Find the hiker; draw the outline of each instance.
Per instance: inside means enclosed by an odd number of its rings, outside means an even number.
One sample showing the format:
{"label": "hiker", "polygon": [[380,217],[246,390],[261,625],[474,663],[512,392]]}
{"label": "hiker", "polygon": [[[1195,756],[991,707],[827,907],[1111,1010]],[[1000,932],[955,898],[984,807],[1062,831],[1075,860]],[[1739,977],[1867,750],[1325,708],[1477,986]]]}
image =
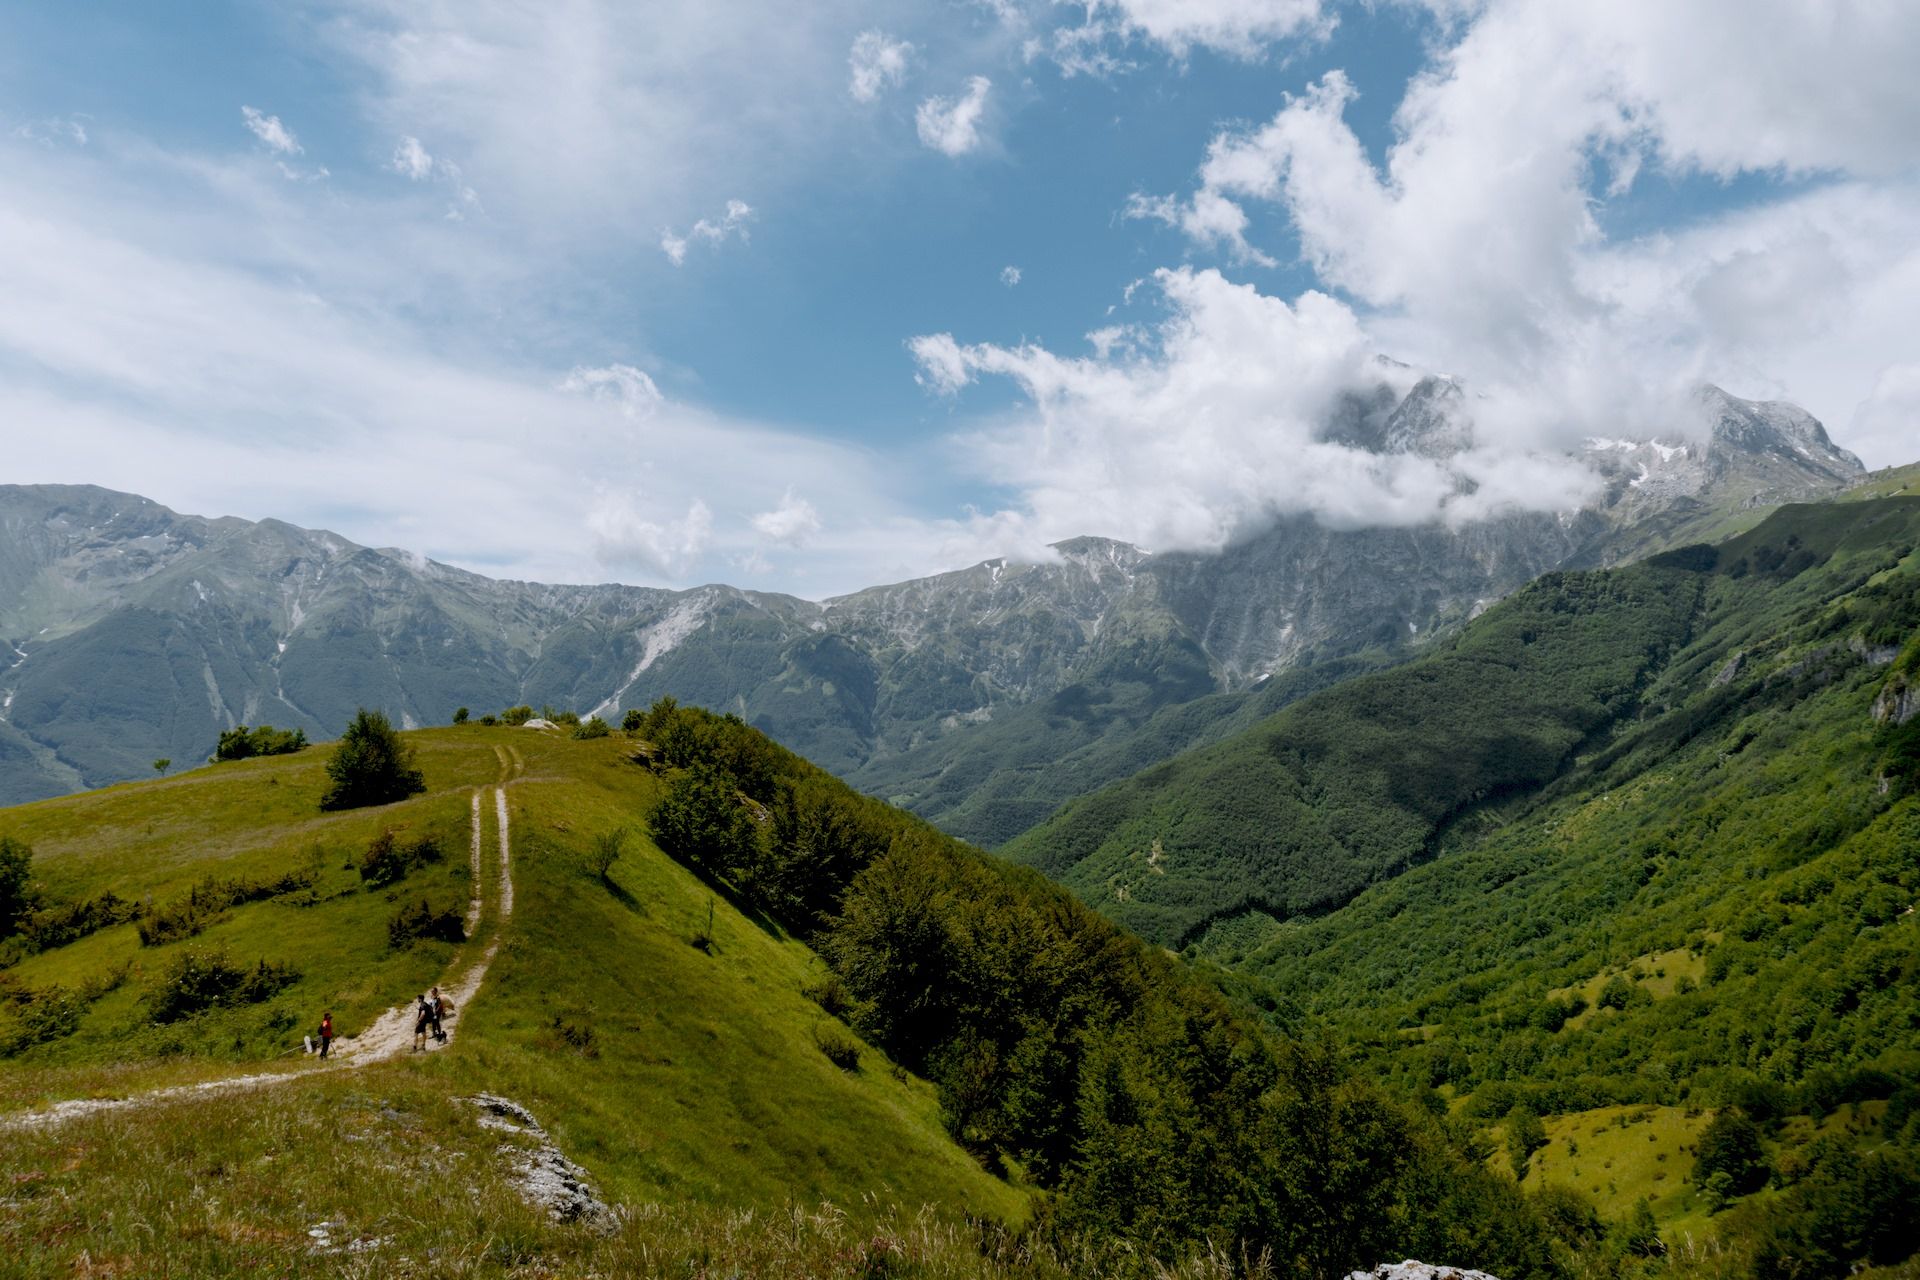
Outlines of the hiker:
{"label": "hiker", "polygon": [[318,1029],[318,1037],[319,1045],[318,1054],[321,1059],[326,1059],[329,1055],[330,1044],[334,1034],[330,1011],[325,1011]]}
{"label": "hiker", "polygon": [[430,1001],[431,1019],[431,1031],[436,1042],[445,1043],[447,1038],[443,1029],[442,1023],[445,1012],[445,1002],[437,986],[432,989]]}
{"label": "hiker", "polygon": [[414,1034],[413,1052],[425,1052],[428,1030],[433,1016],[425,995],[417,996],[418,1001]]}

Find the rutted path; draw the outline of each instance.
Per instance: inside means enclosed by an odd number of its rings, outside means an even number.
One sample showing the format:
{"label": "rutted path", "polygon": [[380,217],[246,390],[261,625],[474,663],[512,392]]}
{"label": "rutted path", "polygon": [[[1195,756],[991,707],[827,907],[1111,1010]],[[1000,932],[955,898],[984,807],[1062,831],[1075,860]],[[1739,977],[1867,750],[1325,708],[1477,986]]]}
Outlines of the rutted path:
{"label": "rutted path", "polygon": [[[411,1049],[416,1006],[410,1000],[384,1012],[355,1037],[337,1039],[327,1062],[316,1060],[303,1069],[255,1073],[157,1089],[120,1098],[65,1100],[39,1110],[0,1116],[0,1131],[49,1128],[74,1118],[165,1101],[244,1091],[298,1080],[315,1070],[363,1067],[398,1057]],[[517,751],[495,747],[501,768],[501,782],[493,787],[498,838],[498,902],[492,934],[480,956],[456,975],[452,970],[438,984],[455,1010],[445,1030],[451,1044],[459,1015],[476,996],[502,940],[504,927],[513,910],[509,814],[503,785],[524,773],[525,763]],[[482,787],[472,795],[470,855],[474,874],[466,928],[471,939],[482,912]],[[428,1038],[428,1050],[446,1047]]]}

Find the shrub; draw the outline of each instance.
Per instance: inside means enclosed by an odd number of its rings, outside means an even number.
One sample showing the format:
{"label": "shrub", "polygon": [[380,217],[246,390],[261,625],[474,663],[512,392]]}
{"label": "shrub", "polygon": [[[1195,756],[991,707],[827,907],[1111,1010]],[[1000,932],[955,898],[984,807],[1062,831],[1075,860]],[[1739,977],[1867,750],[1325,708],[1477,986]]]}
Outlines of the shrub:
{"label": "shrub", "polygon": [[185,896],[145,911],[135,924],[143,946],[157,946],[194,936],[216,921],[224,911],[235,905],[273,898],[311,887],[317,874],[310,869],[257,880],[225,879],[209,876],[198,883]]}
{"label": "shrub", "polygon": [[847,1071],[858,1070],[860,1059],[860,1048],[858,1042],[834,1025],[815,1026],[813,1035],[817,1047],[836,1066]]}
{"label": "shrub", "polygon": [[0,1042],[0,1056],[13,1056],[33,1046],[66,1037],[77,1030],[88,1004],[80,994],[55,985],[36,991],[19,990],[11,994],[16,1009],[14,1027]]}
{"label": "shrub", "polygon": [[453,907],[437,908],[423,897],[417,903],[403,904],[390,919],[388,925],[389,944],[396,949],[407,947],[416,939],[459,942],[466,938],[462,913]]}
{"label": "shrub", "polygon": [[629,708],[624,714],[622,720],[622,730],[629,734],[637,733],[644,722],[645,713],[637,708]]}
{"label": "shrub", "polygon": [[621,828],[594,835],[588,857],[589,867],[596,878],[605,881],[608,877],[612,866],[621,856],[632,833],[627,829]]}
{"label": "shrub", "polygon": [[26,843],[7,836],[0,836],[0,939],[9,936],[16,930],[32,904],[30,879],[32,850]]}
{"label": "shrub", "polygon": [[500,721],[510,727],[520,727],[535,716],[531,705],[522,704],[507,709],[500,714]]}
{"label": "shrub", "polygon": [[493,727],[499,724],[500,720],[496,715],[489,713],[481,717],[479,723],[484,726],[489,727]]}
{"label": "shrub", "polygon": [[830,973],[820,981],[803,988],[803,994],[831,1016],[848,1021],[855,1016],[859,1008],[859,1003],[838,974]]}
{"label": "shrub", "polygon": [[214,1008],[260,1003],[297,981],[300,974],[288,964],[261,959],[251,970],[231,962],[223,951],[189,950],[177,955],[150,997],[150,1016],[155,1023],[171,1023]]}
{"label": "shrub", "polygon": [[409,842],[401,843],[392,830],[380,832],[371,841],[357,868],[363,882],[370,888],[381,888],[399,881],[416,868],[441,861],[445,854],[438,836],[426,832]]}
{"label": "shrub", "polygon": [[326,767],[331,784],[321,801],[321,809],[336,810],[389,803],[426,790],[423,776],[413,763],[413,754],[383,713],[362,708],[346,731]]}
{"label": "shrub", "polygon": [[452,722],[455,725],[463,725],[467,723],[470,715],[469,708],[463,706],[456,709]]}
{"label": "shrub", "polygon": [[43,951],[66,945],[83,937],[133,918],[139,911],[138,905],[117,895],[110,890],[94,897],[46,908],[31,914],[22,931],[34,949]]}
{"label": "shrub", "polygon": [[611,734],[610,726],[598,716],[592,716],[573,730],[571,737],[578,740],[588,740],[604,738]]}
{"label": "shrub", "polygon": [[555,1049],[568,1050],[588,1058],[599,1057],[595,1034],[591,1025],[584,1021],[574,1022],[556,1013],[551,1018],[547,1027],[549,1044]]}
{"label": "shrub", "polygon": [[308,741],[303,730],[279,730],[264,724],[252,729],[243,724],[220,734],[214,757],[215,762],[294,753],[306,748]]}

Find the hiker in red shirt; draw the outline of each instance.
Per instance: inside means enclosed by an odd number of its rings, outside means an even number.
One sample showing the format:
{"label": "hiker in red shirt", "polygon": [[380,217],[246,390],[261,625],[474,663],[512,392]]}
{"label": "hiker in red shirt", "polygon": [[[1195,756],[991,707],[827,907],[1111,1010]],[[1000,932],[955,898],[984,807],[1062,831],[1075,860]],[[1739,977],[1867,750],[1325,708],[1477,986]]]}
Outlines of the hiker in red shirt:
{"label": "hiker in red shirt", "polygon": [[330,1045],[334,1033],[330,1010],[323,1014],[319,1029],[319,1057],[323,1059],[328,1057]]}

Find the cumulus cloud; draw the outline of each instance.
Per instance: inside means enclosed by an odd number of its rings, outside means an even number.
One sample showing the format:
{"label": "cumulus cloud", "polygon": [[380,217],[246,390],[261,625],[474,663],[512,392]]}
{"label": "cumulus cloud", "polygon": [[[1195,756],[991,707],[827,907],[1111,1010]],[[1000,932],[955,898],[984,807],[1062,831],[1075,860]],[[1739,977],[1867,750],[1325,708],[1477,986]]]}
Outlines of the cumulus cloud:
{"label": "cumulus cloud", "polygon": [[246,128],[271,151],[280,155],[302,155],[303,149],[295,136],[277,116],[265,114],[253,107],[243,105],[241,109]]}
{"label": "cumulus cloud", "polygon": [[979,128],[992,84],[987,77],[976,75],[969,78],[965,93],[955,98],[934,95],[921,102],[916,110],[916,127],[921,143],[954,158],[975,150],[980,142]]}
{"label": "cumulus cloud", "polygon": [[1816,228],[1815,199],[1783,198],[1753,217],[1711,219],[1702,234],[1614,243],[1595,211],[1649,174],[1842,173],[1885,182],[1920,165],[1920,96],[1908,71],[1920,51],[1920,16],[1888,6],[1850,5],[1842,18],[1787,0],[1585,6],[1491,0],[1452,28],[1456,37],[1410,85],[1393,118],[1397,138],[1378,167],[1345,118],[1356,92],[1346,74],[1332,70],[1257,128],[1223,130],[1207,148],[1195,190],[1181,197],[1136,196],[1127,212],[1165,221],[1237,263],[1271,264],[1247,210],[1269,205],[1285,215],[1317,277],[1359,301],[1380,344],[1419,361],[1464,372],[1488,400],[1481,415],[1522,439],[1558,427],[1561,439],[1612,421],[1647,421],[1671,412],[1685,386],[1702,378],[1731,380],[1844,316],[1847,278],[1877,253],[1885,271],[1904,259],[1890,211],[1865,239]]}
{"label": "cumulus cloud", "polygon": [[910,42],[892,39],[879,29],[871,29],[858,34],[847,57],[850,72],[849,93],[857,102],[872,102],[886,89],[895,88],[903,83],[914,48]]}
{"label": "cumulus cloud", "polygon": [[948,334],[923,335],[909,343],[924,386],[950,394],[985,376],[1010,379],[1029,406],[968,437],[965,450],[978,468],[1021,495],[1016,505],[976,520],[978,535],[1036,556],[1048,541],[1092,530],[1158,549],[1219,547],[1284,515],[1306,513],[1337,527],[1474,519],[1505,508],[1570,509],[1591,491],[1593,480],[1579,464],[1544,453],[1473,449],[1445,462],[1413,455],[1384,456],[1321,441],[1321,430],[1343,390],[1380,378],[1371,340],[1352,309],[1323,293],[1308,291],[1291,304],[1209,270],[1160,270],[1153,279],[1168,313],[1156,330],[1127,341],[1111,332],[1090,357],[1063,356],[1038,345],[962,344]]}
{"label": "cumulus cloud", "polygon": [[1257,58],[1271,42],[1308,34],[1322,34],[1333,25],[1319,0],[1102,0],[1091,7],[1090,20],[1109,19],[1126,32],[1144,38],[1184,58],[1196,45],[1243,59]]}
{"label": "cumulus cloud", "polygon": [[1003,285],[1009,288],[1015,287],[1021,282],[1023,274],[1021,268],[1015,265],[1006,265],[1001,271],[999,277]]}
{"label": "cumulus cloud", "polygon": [[705,552],[712,540],[714,517],[703,500],[691,500],[683,516],[672,518],[655,516],[631,494],[601,494],[590,509],[586,523],[593,535],[596,556],[609,567],[642,570],[677,579]]}
{"label": "cumulus cloud", "polygon": [[631,365],[617,363],[602,367],[575,367],[560,384],[561,390],[615,405],[624,416],[635,419],[653,416],[665,402],[665,398],[649,374]]}
{"label": "cumulus cloud", "polygon": [[790,488],[785,491],[779,504],[775,508],[752,515],[750,525],[765,538],[797,548],[805,545],[821,528],[821,520],[815,508]]}
{"label": "cumulus cloud", "polygon": [[692,243],[701,241],[717,245],[736,235],[743,240],[748,238],[747,222],[754,214],[753,208],[741,199],[729,199],[721,217],[716,220],[701,218],[684,237],[669,229],[663,231],[660,242],[662,250],[673,265],[682,266]]}

